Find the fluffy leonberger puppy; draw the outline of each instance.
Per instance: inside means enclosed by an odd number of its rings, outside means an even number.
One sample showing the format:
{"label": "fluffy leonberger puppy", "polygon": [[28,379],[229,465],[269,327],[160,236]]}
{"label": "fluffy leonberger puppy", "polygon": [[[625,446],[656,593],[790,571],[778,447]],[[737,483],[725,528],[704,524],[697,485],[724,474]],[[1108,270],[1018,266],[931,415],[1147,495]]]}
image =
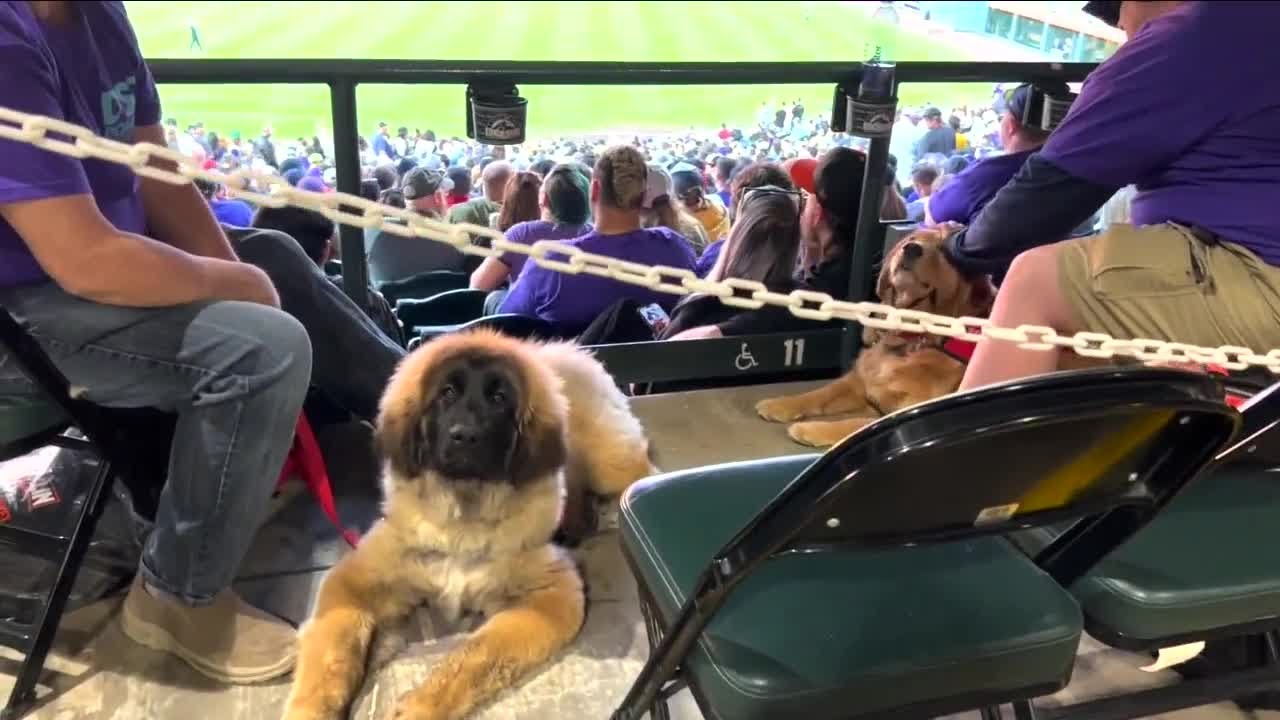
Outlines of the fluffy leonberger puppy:
{"label": "fluffy leonberger puppy", "polygon": [[[757,414],[769,421],[794,423],[788,427],[788,435],[799,443],[815,446],[831,446],[885,414],[954,392],[959,386],[967,359],[963,350],[957,353],[944,337],[927,334],[911,334],[865,328],[863,335],[864,347],[851,371],[828,385],[803,394],[763,400],[756,405]],[[954,317],[987,317],[996,292],[988,276],[968,277],[960,273],[943,253],[944,242],[955,227],[943,226],[916,230],[896,245],[886,256],[877,282],[877,295],[884,304]],[[802,419],[849,413],[857,416],[841,420],[794,422]]]}
{"label": "fluffy leonberger puppy", "polygon": [[300,633],[299,661],[285,712],[285,720],[326,720],[343,718],[362,681],[371,640],[376,627],[428,603],[453,620],[468,612],[482,613],[486,620],[432,670],[422,685],[402,698],[393,715],[398,720],[452,720],[461,718],[501,690],[514,685],[574,640],[585,619],[584,583],[571,556],[551,541],[560,524],[567,493],[588,491],[611,496],[653,472],[644,433],[612,379],[586,351],[566,343],[534,344],[483,331],[436,338],[405,358],[383,396],[376,438],[384,463],[384,514],[354,551],[342,559],[323,580],[314,611]]}

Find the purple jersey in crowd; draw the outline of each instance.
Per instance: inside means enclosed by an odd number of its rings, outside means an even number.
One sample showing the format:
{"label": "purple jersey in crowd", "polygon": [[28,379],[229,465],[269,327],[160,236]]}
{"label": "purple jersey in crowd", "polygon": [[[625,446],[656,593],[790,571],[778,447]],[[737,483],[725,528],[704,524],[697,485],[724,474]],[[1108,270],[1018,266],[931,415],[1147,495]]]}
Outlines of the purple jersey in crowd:
{"label": "purple jersey in crowd", "polygon": [[1132,205],[1133,223],[1144,225],[1175,221],[1204,228],[1251,250],[1270,265],[1280,265],[1280,88],[1274,77],[1280,62],[1280,45],[1274,36],[1280,25],[1280,3],[1216,0],[1189,3],[1149,23],[1088,77],[1067,118],[1042,149],[1043,157],[1074,176],[1117,189],[1133,182],[1139,191]]}
{"label": "purple jersey in crowd", "polygon": [[[600,313],[619,300],[631,298],[642,304],[657,303],[669,311],[680,296],[660,292],[588,274],[570,275],[553,271],[528,262],[500,307],[500,312],[538,316],[552,323],[563,333],[575,335],[581,333]],[[696,261],[692,247],[684,237],[666,228],[648,228],[617,235],[604,235],[594,231],[566,243],[587,252],[650,265],[663,265],[693,270]]]}
{"label": "purple jersey in crowd", "polygon": [[[24,112],[48,116],[86,126],[100,135],[119,141],[130,141],[135,127],[157,124],[160,118],[159,98],[151,75],[143,59],[121,2],[68,3],[70,18],[66,25],[44,26],[33,14],[27,1],[0,1],[0,104]],[[55,154],[21,143],[0,139],[0,204],[91,193],[104,216],[120,230],[142,234],[146,229],[145,214],[138,191],[138,179],[129,168],[93,159],[80,160]],[[0,219],[0,288],[37,283],[49,279],[10,224]]]}
{"label": "purple jersey in crowd", "polygon": [[1027,151],[986,157],[976,161],[959,173],[940,189],[929,197],[929,214],[935,223],[953,222],[968,225],[979,212],[1018,171],[1034,151]]}
{"label": "purple jersey in crowd", "polygon": [[[592,225],[588,223],[577,225],[556,223],[540,220],[517,223],[505,232],[506,239],[511,242],[530,246],[539,240],[562,241],[582,236],[592,231]],[[508,251],[499,256],[500,261],[510,269],[510,278],[514,279],[518,278],[528,257],[522,254]]]}

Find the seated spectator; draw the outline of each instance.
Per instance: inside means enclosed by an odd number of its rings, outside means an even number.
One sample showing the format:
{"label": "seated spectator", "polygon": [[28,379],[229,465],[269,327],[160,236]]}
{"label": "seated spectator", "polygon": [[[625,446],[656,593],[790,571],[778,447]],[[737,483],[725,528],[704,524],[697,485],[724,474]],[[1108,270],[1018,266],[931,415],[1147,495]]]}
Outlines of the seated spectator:
{"label": "seated spectator", "polygon": [[[1152,338],[1210,347],[1243,346],[1262,353],[1280,346],[1280,171],[1280,88],[1270,72],[1280,61],[1273,30],[1280,25],[1280,5],[1270,3],[1198,2],[1178,3],[1090,2],[1086,8],[1121,26],[1130,39],[1091,74],[1066,117],[1043,148],[1034,154],[964,231],[949,238],[948,251],[959,268],[976,273],[1007,273],[994,304],[991,321],[1000,327],[1049,326],[1061,333],[1102,332],[1117,338]],[[966,369],[962,390],[1054,371],[1062,351],[1040,352],[1001,342],[983,342]],[[1133,225],[1113,225],[1107,232],[1080,239],[1059,241],[1125,186],[1138,186],[1131,208]],[[1195,88],[1196,112],[1186,112],[1188,88]]]}
{"label": "seated spectator", "polygon": [[504,233],[516,224],[536,220],[540,217],[539,202],[541,179],[535,173],[524,171],[512,173],[506,185],[500,209],[497,214],[496,229]]}
{"label": "seated spectator", "polygon": [[[708,279],[719,281],[729,277],[760,282],[774,292],[789,292],[797,286],[793,275],[797,264],[800,234],[799,225],[801,194],[798,190],[766,186],[747,189],[743,196],[739,215],[725,244],[726,250]],[[724,304],[717,296],[696,292],[681,298],[676,304],[665,327],[653,325],[640,314],[638,301],[628,299],[618,302],[600,314],[578,340],[587,345],[649,341],[670,338],[686,330],[726,322],[742,314],[754,311]],[[782,316],[774,314],[775,319],[786,320]]]}
{"label": "seated spectator", "polygon": [[906,219],[911,222],[920,222],[924,220],[927,206],[933,189],[933,184],[940,174],[937,168],[930,164],[920,164],[912,171],[912,182],[915,198],[906,204]]}
{"label": "seated spectator", "polygon": [[206,181],[198,178],[195,183],[199,191],[209,205],[215,217],[219,223],[236,227],[247,227],[251,221],[253,209],[247,202],[237,199],[228,199],[222,185]]}
{"label": "seated spectator", "polygon": [[[541,219],[517,224],[505,231],[506,239],[510,242],[529,245],[542,240],[565,240],[581,236],[591,231],[590,216],[590,182],[572,164],[560,164],[550,171],[543,182],[539,195]],[[513,252],[505,252],[501,256],[486,258],[471,276],[470,287],[483,290],[494,290],[519,275],[528,256]]]}
{"label": "seated spectator", "polygon": [[696,253],[704,251],[708,244],[706,233],[701,223],[686,210],[682,203],[674,202],[672,180],[670,174],[658,164],[651,162],[648,166],[648,177],[646,193],[641,219],[643,227],[665,227],[674,230],[688,240]]}
{"label": "seated spectator", "polygon": [[[848,148],[837,147],[828,151],[818,162],[811,187],[803,188],[805,200],[800,222],[801,244],[797,288],[824,293],[836,299],[846,299],[851,271],[853,239],[855,235],[867,157],[862,152]],[[776,332],[778,328],[811,327],[819,321],[806,321],[795,316],[786,308],[767,306],[755,311],[738,315],[724,322],[689,329],[672,336],[668,339],[696,339],[768,332]],[[740,204],[745,196],[735,193],[735,205]],[[765,170],[756,176],[772,174]]]}
{"label": "seated spectator", "polygon": [[[425,272],[441,270],[464,271],[468,257],[455,247],[421,237],[408,237],[383,230],[377,232],[368,249],[368,264],[371,281],[377,284],[402,279]],[[415,167],[402,179],[400,192],[409,209],[425,217],[440,221],[446,203],[445,195],[451,187],[449,179],[441,173]]]}
{"label": "seated spectator", "polygon": [[[765,162],[749,163],[736,172],[731,187],[731,208],[736,207],[746,190],[753,187],[770,186],[791,190],[798,187],[787,170],[776,164]],[[695,271],[700,277],[706,277],[717,262],[725,240],[720,240],[709,244],[697,260]],[[736,219],[736,214],[731,209],[731,215]],[[813,174],[808,174],[811,183]]]}
{"label": "seated spectator", "polygon": [[490,215],[499,211],[508,181],[515,170],[511,163],[503,160],[496,160],[486,164],[480,174],[484,196],[455,205],[449,211],[447,220],[451,223],[468,223],[488,227]]}
{"label": "seated spectator", "polygon": [[446,194],[446,206],[450,208],[470,200],[472,187],[470,171],[466,167],[454,166],[449,168],[446,174],[453,185],[452,189]]}
{"label": "seated spectator", "polygon": [[692,215],[702,224],[708,238],[711,242],[722,240],[727,237],[729,228],[729,218],[727,209],[708,199],[705,194],[702,174],[694,167],[687,163],[680,163],[671,171],[674,194]]}
{"label": "seated spectator", "polygon": [[[0,304],[26,328],[86,401],[110,408],[152,407],[177,415],[166,482],[136,577],[122,605],[120,628],[133,641],[174,655],[216,682],[247,683],[266,681],[289,673],[296,659],[296,633],[289,624],[247,604],[230,586],[258,528],[266,519],[270,498],[294,436],[311,372],[311,345],[301,323],[279,309],[280,299],[264,271],[239,260],[197,189],[136,175],[129,168],[52,153],[26,143],[0,140]],[[121,3],[6,3],[0,6],[0,98],[13,109],[72,122],[117,142],[165,144],[158,93]],[[0,393],[35,392],[13,362],[0,351]],[[130,102],[117,104],[108,123],[96,98],[113,97],[127,79]],[[171,171],[172,164],[156,159],[152,164]]]}
{"label": "seated spectator", "polygon": [[[567,243],[585,251],[649,265],[663,265],[692,270],[695,262],[693,251],[686,239],[668,228],[641,228],[640,215],[647,186],[647,168],[642,154],[632,146],[615,146],[606,150],[597,162],[591,183],[591,199],[596,226],[593,231]],[[500,308],[500,312],[539,316],[552,323],[565,335],[576,335],[588,326],[601,311],[621,299],[632,298],[643,303],[656,303],[669,310],[678,296],[587,274],[572,275],[559,273],[528,262]]]}
{"label": "seated spectator", "polygon": [[[731,185],[733,174],[739,163],[730,157],[721,156],[715,160],[712,178],[716,188],[716,194],[726,209],[731,209],[732,194]],[[728,131],[722,127],[722,134],[728,135]]]}
{"label": "seated spectator", "polygon": [[533,163],[529,169],[541,178],[545,180],[547,176],[556,166],[555,161],[548,158],[544,158]]}
{"label": "seated spectator", "polygon": [[373,172],[373,177],[377,182],[381,192],[392,190],[398,187],[400,179],[400,174],[398,173],[394,164],[384,164],[375,168]]}
{"label": "seated spectator", "polygon": [[[933,225],[951,221],[967,226],[994,196],[1022,167],[1029,156],[1041,148],[1049,138],[1050,133],[1039,128],[1026,126],[1020,120],[1033,94],[1030,83],[1018,86],[1007,95],[1006,106],[999,128],[1001,144],[1006,154],[989,156],[977,161],[957,174],[956,179],[929,201],[926,222]],[[1053,89],[1064,95],[1070,91],[1064,86]]]}
{"label": "seated spectator", "polygon": [[[714,281],[733,278],[762,282],[770,291],[786,293],[796,289],[795,271],[799,260],[801,191],[768,186],[748,188],[742,196],[743,205],[717,264],[707,277]],[[687,330],[719,325],[723,335],[740,334],[740,326],[755,332],[785,331],[796,325],[786,318],[801,319],[789,314],[768,313],[769,319],[781,322],[774,330],[766,330],[757,322],[734,324],[734,319],[757,311],[726,305],[715,295],[694,294],[682,298],[671,313],[670,324],[658,339],[672,338]]]}
{"label": "seated spectator", "polygon": [[[333,221],[317,211],[294,207],[275,208],[264,206],[258,209],[252,220],[252,227],[259,229],[275,230],[286,234],[299,244],[306,255],[322,270],[333,255],[337,233],[337,226]],[[387,300],[378,292],[370,286],[365,312],[388,337],[400,345],[406,344],[403,331]],[[338,288],[342,285],[342,275],[329,275],[328,279]]]}
{"label": "seated spectator", "polygon": [[936,106],[925,109],[923,116],[924,132],[914,144],[912,160],[917,164],[926,159],[929,154],[936,153],[946,157],[955,153],[957,146],[955,131],[948,125],[942,122],[942,112]]}

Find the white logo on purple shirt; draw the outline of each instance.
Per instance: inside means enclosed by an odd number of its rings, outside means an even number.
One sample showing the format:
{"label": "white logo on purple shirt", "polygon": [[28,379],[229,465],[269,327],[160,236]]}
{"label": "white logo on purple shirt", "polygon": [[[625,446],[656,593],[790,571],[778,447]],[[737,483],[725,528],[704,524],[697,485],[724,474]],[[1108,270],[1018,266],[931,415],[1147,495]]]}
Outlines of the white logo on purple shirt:
{"label": "white logo on purple shirt", "polygon": [[128,141],[135,126],[135,118],[136,100],[135,96],[136,76],[132,76],[116,84],[111,88],[103,92],[101,98],[104,135],[118,141]]}

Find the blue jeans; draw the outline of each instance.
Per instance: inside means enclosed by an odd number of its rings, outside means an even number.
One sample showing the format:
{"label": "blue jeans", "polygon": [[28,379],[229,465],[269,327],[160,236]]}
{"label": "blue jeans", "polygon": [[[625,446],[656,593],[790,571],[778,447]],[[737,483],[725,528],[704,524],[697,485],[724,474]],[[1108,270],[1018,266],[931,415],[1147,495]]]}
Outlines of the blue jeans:
{"label": "blue jeans", "polygon": [[[311,344],[300,322],[279,310],[249,303],[219,302],[150,309],[102,305],[71,296],[52,283],[0,290],[0,303],[32,333],[74,387],[84,388],[84,399],[106,407],[129,408],[152,407],[178,415],[170,453],[167,483],[160,497],[155,527],[146,541],[140,570],[146,582],[191,604],[206,603],[231,584],[240,563],[267,512],[269,501],[293,438],[311,372]],[[12,362],[0,351],[0,393],[20,392],[29,387]]]}

